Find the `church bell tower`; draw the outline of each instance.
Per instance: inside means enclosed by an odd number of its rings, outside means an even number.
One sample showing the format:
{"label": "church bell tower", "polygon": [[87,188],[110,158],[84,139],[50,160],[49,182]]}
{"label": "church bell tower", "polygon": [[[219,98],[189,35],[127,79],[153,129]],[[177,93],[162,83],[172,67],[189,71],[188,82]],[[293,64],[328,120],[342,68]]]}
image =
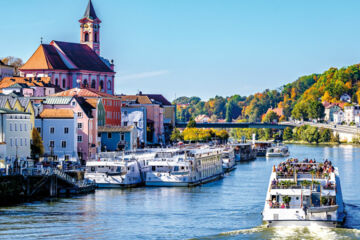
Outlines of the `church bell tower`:
{"label": "church bell tower", "polygon": [[86,44],[91,48],[99,55],[100,55],[100,25],[101,21],[97,16],[96,14],[91,0],[89,0],[86,10],[82,19],[79,20],[80,24],[80,35],[81,33],[80,40],[81,38],[80,43],[82,44]]}

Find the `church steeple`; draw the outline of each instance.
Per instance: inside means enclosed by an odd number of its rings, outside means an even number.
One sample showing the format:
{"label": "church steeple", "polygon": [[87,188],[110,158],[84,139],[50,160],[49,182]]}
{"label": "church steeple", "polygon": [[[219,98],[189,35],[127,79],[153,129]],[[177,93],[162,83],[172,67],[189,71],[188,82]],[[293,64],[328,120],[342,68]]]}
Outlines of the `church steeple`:
{"label": "church steeple", "polygon": [[88,18],[93,20],[97,19],[97,15],[96,14],[91,0],[89,0],[89,1],[88,5],[84,14],[84,18]]}
{"label": "church steeple", "polygon": [[83,18],[78,21],[82,24],[80,25],[81,31],[81,38],[80,43],[85,44],[86,44],[91,48],[99,55],[100,55],[100,25],[101,21],[97,16],[91,0],[89,0],[87,7],[84,14]]}

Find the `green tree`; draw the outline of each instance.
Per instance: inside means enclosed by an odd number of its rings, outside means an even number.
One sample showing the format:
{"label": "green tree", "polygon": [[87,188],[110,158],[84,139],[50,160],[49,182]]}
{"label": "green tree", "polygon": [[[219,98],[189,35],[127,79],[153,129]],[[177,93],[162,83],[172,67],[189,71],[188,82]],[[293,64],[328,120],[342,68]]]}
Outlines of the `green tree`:
{"label": "green tree", "polygon": [[283,138],[283,140],[288,141],[286,140],[291,140],[293,136],[293,132],[291,128],[289,127],[288,127],[284,129]]}
{"label": "green tree", "polygon": [[42,139],[39,133],[36,128],[33,128],[32,132],[32,136],[31,151],[32,158],[37,159],[44,154],[44,148]]}
{"label": "green tree", "polygon": [[322,142],[330,142],[331,140],[331,131],[330,129],[326,129],[322,128],[321,130],[320,128],[320,137],[319,141]]}
{"label": "green tree", "polygon": [[278,122],[279,118],[279,117],[274,111],[270,111],[270,112],[266,114],[263,120],[263,122],[276,122],[274,121]]}
{"label": "green tree", "polygon": [[191,117],[187,125],[187,128],[195,128],[196,127],[196,123],[193,117]]}
{"label": "green tree", "polygon": [[226,122],[232,122],[232,105],[229,101],[226,106]]}
{"label": "green tree", "polygon": [[292,112],[292,116],[294,119],[301,120],[306,120],[308,116],[307,115],[307,108],[306,104],[302,103],[297,103],[299,104],[296,104]]}
{"label": "green tree", "polygon": [[174,142],[183,140],[183,137],[179,129],[175,128],[174,128],[170,137],[170,140]]}
{"label": "green tree", "polygon": [[313,101],[308,104],[307,111],[308,117],[312,119],[322,119],[324,116],[324,107],[320,102],[316,101]]}
{"label": "green tree", "polygon": [[310,143],[315,142],[315,143],[319,143],[320,135],[318,129],[318,128],[311,126],[310,126],[304,131],[303,136],[304,134],[304,140],[305,140]]}

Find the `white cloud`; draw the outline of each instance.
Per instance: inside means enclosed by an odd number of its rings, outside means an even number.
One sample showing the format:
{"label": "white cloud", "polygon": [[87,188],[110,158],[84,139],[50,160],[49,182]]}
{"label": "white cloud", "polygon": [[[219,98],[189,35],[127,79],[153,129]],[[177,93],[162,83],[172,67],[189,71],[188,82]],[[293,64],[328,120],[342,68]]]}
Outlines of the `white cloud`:
{"label": "white cloud", "polygon": [[131,74],[120,76],[118,76],[118,79],[121,80],[131,80],[147,78],[160,76],[169,74],[169,71],[167,70],[160,70],[156,71],[146,72]]}

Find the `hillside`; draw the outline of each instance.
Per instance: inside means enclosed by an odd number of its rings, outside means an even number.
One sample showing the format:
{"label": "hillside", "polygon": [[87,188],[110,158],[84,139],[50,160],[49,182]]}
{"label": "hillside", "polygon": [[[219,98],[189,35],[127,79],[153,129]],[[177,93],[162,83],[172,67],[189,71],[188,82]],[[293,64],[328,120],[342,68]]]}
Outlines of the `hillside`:
{"label": "hillside", "polygon": [[179,121],[188,121],[191,117],[195,117],[203,114],[209,116],[213,122],[221,118],[227,121],[241,120],[246,121],[262,121],[269,108],[280,108],[283,116],[279,120],[286,120],[290,117],[297,119],[320,118],[323,114],[323,107],[321,102],[326,101],[332,103],[339,103],[342,95],[346,93],[350,95],[353,103],[358,103],[360,96],[359,80],[360,76],[360,64],[356,64],[345,68],[331,68],[321,74],[313,74],[300,77],[295,81],[279,88],[275,90],[266,89],[265,91],[248,96],[243,96],[235,95],[228,97],[215,96],[207,101],[203,101],[198,97],[179,97],[172,102],[177,105],[177,117]]}

